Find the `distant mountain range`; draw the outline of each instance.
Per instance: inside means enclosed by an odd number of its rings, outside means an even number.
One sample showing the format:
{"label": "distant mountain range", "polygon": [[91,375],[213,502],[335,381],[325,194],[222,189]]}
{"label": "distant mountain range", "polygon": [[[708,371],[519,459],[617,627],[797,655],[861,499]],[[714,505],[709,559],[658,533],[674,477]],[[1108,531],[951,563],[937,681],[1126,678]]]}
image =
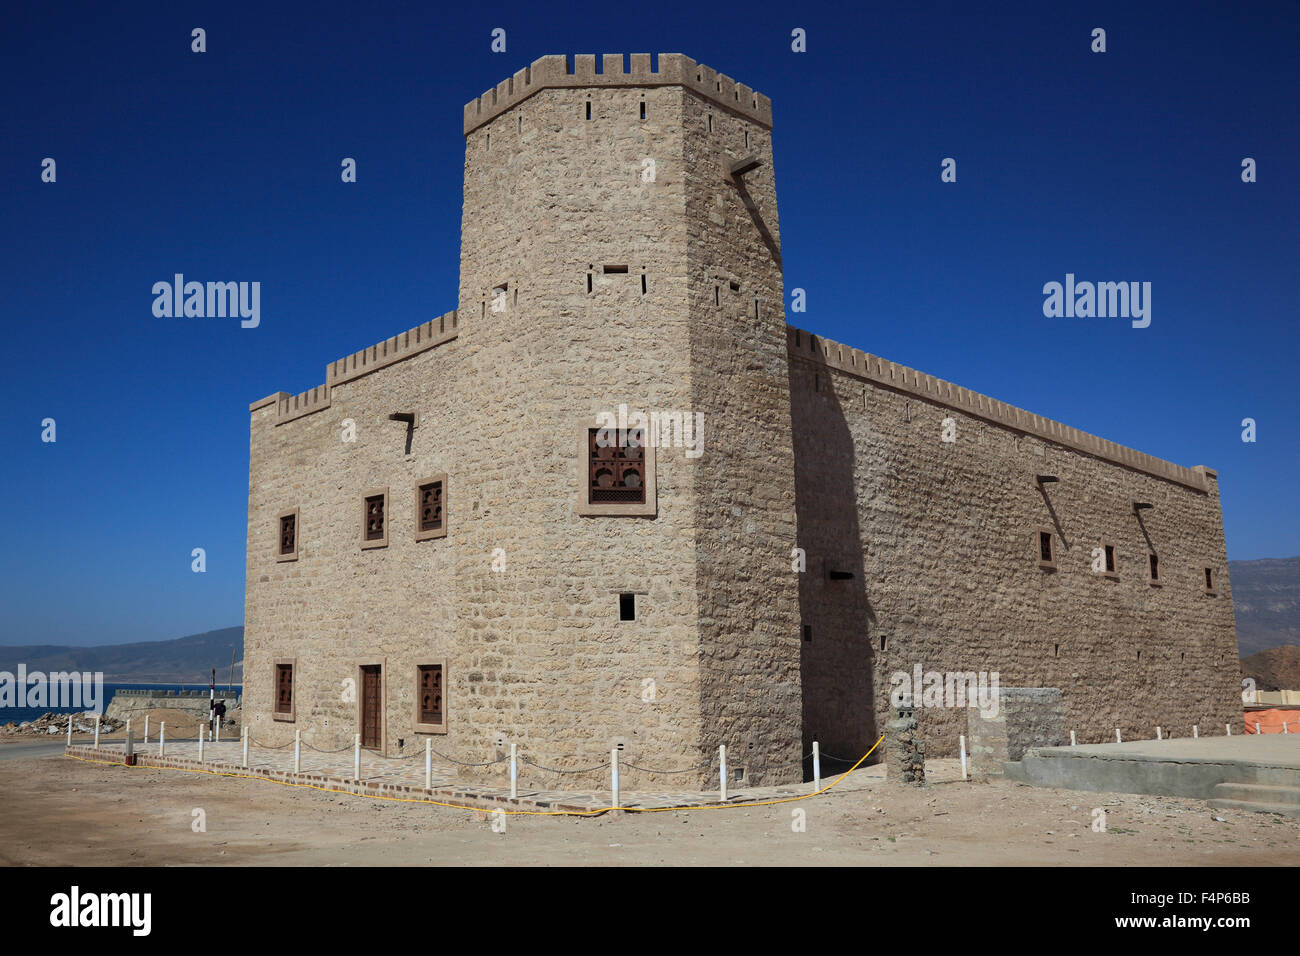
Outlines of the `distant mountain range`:
{"label": "distant mountain range", "polygon": [[242,683],[243,626],[236,626],[165,641],[83,647],[52,645],[0,646],[0,671],[16,672],[19,663],[25,664],[27,671],[57,672],[76,671],[102,672],[106,681],[175,682],[208,682],[212,668],[216,667],[218,683],[230,681],[232,650],[236,659],[234,682]]}
{"label": "distant mountain range", "polygon": [[1300,557],[1279,559],[1265,559],[1250,561],[1229,561],[1228,565],[1236,622],[1239,656],[1246,657],[1264,650],[1284,645],[1300,645]]}
{"label": "distant mountain range", "polygon": [[[243,626],[236,626],[166,641],[84,647],[45,645],[0,647],[0,671],[15,672],[20,661],[31,671],[102,671],[107,681],[206,682],[211,668],[216,667],[218,682],[229,681],[232,647],[236,655],[235,682],[242,682],[243,648]],[[1300,557],[1228,562],[1236,620],[1239,654],[1242,658],[1284,645],[1300,645]],[[1284,679],[1290,679],[1290,671],[1283,665]],[[1280,663],[1269,660],[1269,672]]]}

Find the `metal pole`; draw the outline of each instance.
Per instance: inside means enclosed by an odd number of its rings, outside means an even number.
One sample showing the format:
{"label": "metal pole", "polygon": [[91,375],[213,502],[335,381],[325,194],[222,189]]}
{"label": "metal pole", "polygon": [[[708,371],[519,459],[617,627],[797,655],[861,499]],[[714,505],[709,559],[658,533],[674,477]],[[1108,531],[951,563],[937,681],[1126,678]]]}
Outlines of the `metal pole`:
{"label": "metal pole", "polygon": [[425,772],[425,790],[432,790],[431,769],[431,739],[426,737]]}
{"label": "metal pole", "polygon": [[812,750],[814,785],[814,791],[820,790],[820,761],[819,742],[814,741],[812,745]]}
{"label": "metal pole", "polygon": [[248,726],[241,727],[242,746],[243,752],[242,761],[242,765],[245,770],[248,766],[248,755],[249,741]]}
{"label": "metal pole", "polygon": [[356,733],[354,740],[354,780],[360,782],[360,734]]}
{"label": "metal pole", "polygon": [[165,752],[165,721],[160,721],[159,732],[159,757],[163,756]]}
{"label": "metal pole", "polygon": [[719,748],[720,768],[720,798],[721,802],[726,802],[727,798],[727,779],[726,756],[726,746],[721,744]]}
{"label": "metal pole", "polygon": [[201,727],[200,725],[198,739],[198,760],[200,763],[204,763],[204,741],[206,728]]}
{"label": "metal pole", "polygon": [[611,787],[612,799],[611,808],[618,808],[620,804],[619,777],[618,770],[618,751],[616,747],[611,750]]}
{"label": "metal pole", "polygon": [[145,716],[143,743],[148,744],[149,732],[150,716],[147,712]]}
{"label": "metal pole", "polygon": [[94,749],[99,749],[100,724],[100,716],[96,715],[95,721],[94,740]]}
{"label": "metal pole", "polygon": [[966,744],[964,735],[959,735],[959,746],[961,763],[962,777],[963,780],[968,779],[967,770]]}
{"label": "metal pole", "polygon": [[294,773],[301,773],[301,749],[300,730],[295,728],[294,761]]}
{"label": "metal pole", "polygon": [[512,742],[510,745],[510,795],[512,799],[517,798],[517,783],[518,777],[517,764],[516,743]]}
{"label": "metal pole", "polygon": [[72,743],[73,721],[73,717],[70,713],[68,720],[67,747],[71,747]]}

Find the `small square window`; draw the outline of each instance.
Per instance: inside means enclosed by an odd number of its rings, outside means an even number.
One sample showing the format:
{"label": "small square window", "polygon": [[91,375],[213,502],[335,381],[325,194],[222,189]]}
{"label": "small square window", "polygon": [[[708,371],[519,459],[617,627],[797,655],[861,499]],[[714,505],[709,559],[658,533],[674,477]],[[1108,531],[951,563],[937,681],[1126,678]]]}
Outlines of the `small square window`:
{"label": "small square window", "polygon": [[295,508],[281,512],[277,519],[278,532],[276,556],[277,561],[292,561],[298,558],[298,530],[299,509]]}
{"label": "small square window", "polygon": [[620,621],[632,621],[636,619],[635,593],[621,593],[619,596],[619,617]]}
{"label": "small square window", "polygon": [[388,488],[372,490],[363,497],[361,537],[361,545],[363,549],[370,548],[386,547],[388,543],[387,503]]}
{"label": "small square window", "polygon": [[445,537],[447,533],[447,510],[446,475],[435,475],[417,482],[415,490],[415,540],[420,541]]}
{"label": "small square window", "polygon": [[294,677],[295,661],[291,659],[276,659],[274,663],[274,676],[273,699],[274,703],[272,715],[274,720],[291,721],[295,720]]}

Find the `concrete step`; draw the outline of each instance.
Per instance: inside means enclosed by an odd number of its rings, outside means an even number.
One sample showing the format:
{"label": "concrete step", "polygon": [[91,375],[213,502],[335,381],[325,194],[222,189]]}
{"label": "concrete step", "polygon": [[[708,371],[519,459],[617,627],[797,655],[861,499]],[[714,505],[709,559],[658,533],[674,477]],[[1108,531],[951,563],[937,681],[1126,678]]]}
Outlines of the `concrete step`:
{"label": "concrete step", "polygon": [[1208,801],[1208,805],[1212,808],[1221,809],[1237,809],[1263,813],[1271,813],[1300,820],[1300,806],[1289,804],[1276,804],[1260,803],[1238,800],[1213,798]]}
{"label": "concrete step", "polygon": [[1300,806],[1300,787],[1291,787],[1241,783],[1220,783],[1214,787],[1213,798],[1277,805]]}

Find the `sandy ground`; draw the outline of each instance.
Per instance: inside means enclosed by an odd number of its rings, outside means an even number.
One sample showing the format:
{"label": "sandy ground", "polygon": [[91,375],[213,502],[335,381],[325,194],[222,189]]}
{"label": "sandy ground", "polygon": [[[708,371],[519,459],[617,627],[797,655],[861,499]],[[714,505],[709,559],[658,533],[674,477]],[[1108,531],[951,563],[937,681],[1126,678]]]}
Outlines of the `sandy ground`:
{"label": "sandy ground", "polygon": [[[7,865],[548,865],[1168,865],[1300,865],[1300,821],[1242,811],[1210,809],[1200,800],[1038,789],[1001,781],[979,784],[959,781],[952,761],[934,761],[935,783],[923,790],[904,791],[883,780],[880,767],[858,771],[828,794],[794,804],[588,818],[509,816],[503,832],[494,832],[486,813],[388,802],[251,781],[160,770],[93,765],[55,754],[0,760],[0,863]],[[1091,830],[1094,807],[1106,810],[1106,832]],[[203,809],[207,832],[193,831],[194,809]],[[804,811],[807,832],[793,832],[794,810]]]}

